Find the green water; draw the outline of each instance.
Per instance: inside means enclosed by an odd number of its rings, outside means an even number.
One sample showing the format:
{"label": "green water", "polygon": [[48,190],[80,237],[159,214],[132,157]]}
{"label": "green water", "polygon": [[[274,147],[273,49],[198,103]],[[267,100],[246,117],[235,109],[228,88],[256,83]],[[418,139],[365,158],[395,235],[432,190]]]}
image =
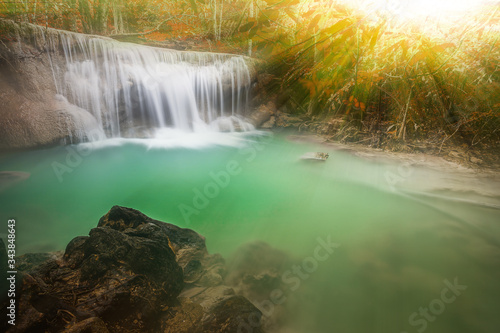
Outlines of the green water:
{"label": "green water", "polygon": [[[241,147],[216,145],[199,148],[152,148],[132,142],[97,148],[67,162],[68,147],[6,155],[0,162],[0,171],[11,170],[29,172],[31,177],[4,190],[0,195],[0,216],[6,233],[6,220],[16,218],[18,251],[33,252],[60,250],[75,236],[86,234],[114,204],[135,208],[156,219],[191,228],[206,236],[210,253],[218,252],[227,258],[240,244],[259,239],[287,253],[300,262],[314,256],[320,238],[340,245],[327,259],[310,268],[307,278],[291,275],[283,290],[287,297],[282,306],[288,311],[286,332],[312,333],[317,332],[498,332],[500,325],[500,215],[497,207],[453,200],[464,195],[450,191],[438,197],[403,194],[400,190],[440,178],[439,172],[420,168],[402,173],[400,165],[371,162],[331,148],[287,141],[283,136],[252,137]],[[455,280],[468,287],[447,304],[440,300],[447,281]],[[331,153],[328,162],[301,161],[297,158],[309,151],[323,151]],[[210,196],[197,207],[192,203],[198,190],[203,191],[208,185]],[[498,203],[498,199],[475,194],[473,202]],[[426,321],[418,311],[433,304],[434,311]],[[229,168],[233,172],[216,184],[212,177]],[[387,174],[398,176],[394,191]],[[455,295],[445,292],[446,300]]]}

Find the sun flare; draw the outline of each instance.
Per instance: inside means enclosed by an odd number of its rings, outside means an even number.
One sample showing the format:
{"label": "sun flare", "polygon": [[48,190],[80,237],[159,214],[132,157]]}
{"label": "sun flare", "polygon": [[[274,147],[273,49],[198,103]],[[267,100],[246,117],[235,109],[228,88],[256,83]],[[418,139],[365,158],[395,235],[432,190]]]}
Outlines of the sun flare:
{"label": "sun flare", "polygon": [[351,1],[343,0],[348,4],[354,4],[368,12],[374,13],[400,21],[416,21],[432,19],[435,20],[447,20],[445,21],[460,19],[464,17],[472,15],[479,9],[488,3],[492,3],[492,1],[486,0],[359,0]]}

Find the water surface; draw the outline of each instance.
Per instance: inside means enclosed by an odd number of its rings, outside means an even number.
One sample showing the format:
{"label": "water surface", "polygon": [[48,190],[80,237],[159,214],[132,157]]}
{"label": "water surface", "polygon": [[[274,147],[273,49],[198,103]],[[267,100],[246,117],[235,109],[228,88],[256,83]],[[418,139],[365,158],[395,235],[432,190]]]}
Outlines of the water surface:
{"label": "water surface", "polygon": [[[287,253],[299,263],[313,256],[320,239],[329,239],[340,246],[324,261],[320,261],[300,282],[297,290],[294,283],[284,283],[287,299],[283,305],[290,314],[285,332],[498,332],[500,299],[500,235],[498,198],[475,192],[460,192],[438,185],[439,180],[454,178],[435,170],[369,161],[328,147],[287,141],[283,136],[265,136],[233,134],[217,134],[217,138],[206,139],[184,138],[182,146],[145,140],[117,140],[95,146],[70,146],[4,156],[0,162],[0,171],[19,171],[31,173],[30,178],[12,185],[0,193],[0,217],[3,222],[12,217],[17,220],[17,244],[19,252],[61,251],[73,237],[86,234],[113,205],[132,207],[156,219],[191,228],[206,236],[210,253],[218,252],[227,258],[243,243],[256,240],[264,241]],[[448,282],[453,284],[455,279],[466,288],[449,303],[439,302]],[[326,151],[331,155],[327,162],[302,161],[298,158],[308,151]],[[435,306],[427,320],[419,310]],[[437,186],[421,186],[427,182],[436,182]],[[433,191],[421,189],[436,187]]]}

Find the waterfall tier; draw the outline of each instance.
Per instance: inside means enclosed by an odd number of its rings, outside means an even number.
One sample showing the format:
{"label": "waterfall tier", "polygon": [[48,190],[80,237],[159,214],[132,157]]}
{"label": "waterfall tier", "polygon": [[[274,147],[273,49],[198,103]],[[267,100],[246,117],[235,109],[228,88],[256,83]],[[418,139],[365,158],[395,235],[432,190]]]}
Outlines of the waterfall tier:
{"label": "waterfall tier", "polygon": [[215,130],[220,131],[247,130],[251,127],[237,117],[247,109],[251,79],[249,70],[243,57],[205,53],[181,52],[87,37],[82,35],[68,34],[61,38],[67,65],[62,84],[56,84],[59,94],[67,97],[70,102],[90,112],[97,120],[100,126],[111,137],[143,135],[142,129],[149,129],[171,127],[186,131],[196,131]]}
{"label": "waterfall tier", "polygon": [[[238,116],[247,110],[251,80],[250,72],[243,57],[199,52],[182,52],[144,46],[75,34],[62,34],[60,38],[66,61],[66,68],[54,68],[54,71],[64,71],[63,81],[55,84],[59,94],[66,97],[70,102],[89,112],[96,118],[100,128],[110,137],[130,136],[135,137],[148,135],[151,129],[170,127],[186,131],[205,131],[209,130],[222,131],[248,130],[252,127]],[[53,77],[61,77],[60,72]]]}

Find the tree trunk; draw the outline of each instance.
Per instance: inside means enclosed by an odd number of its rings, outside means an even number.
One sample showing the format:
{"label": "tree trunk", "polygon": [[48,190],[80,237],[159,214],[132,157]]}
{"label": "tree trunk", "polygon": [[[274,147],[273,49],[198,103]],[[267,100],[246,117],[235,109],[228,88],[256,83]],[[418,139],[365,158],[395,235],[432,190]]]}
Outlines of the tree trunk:
{"label": "tree trunk", "polygon": [[[249,18],[254,18],[254,0],[250,0],[249,13]],[[249,38],[248,43],[248,56],[252,56],[253,43],[252,38]]]}

